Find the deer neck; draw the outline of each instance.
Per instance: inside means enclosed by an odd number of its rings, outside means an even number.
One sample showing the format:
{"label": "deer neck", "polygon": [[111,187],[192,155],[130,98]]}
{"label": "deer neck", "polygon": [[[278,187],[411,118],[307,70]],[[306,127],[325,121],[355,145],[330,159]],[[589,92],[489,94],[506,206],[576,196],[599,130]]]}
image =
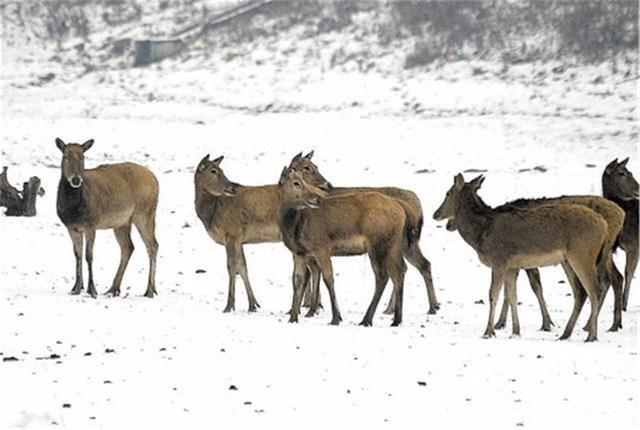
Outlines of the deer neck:
{"label": "deer neck", "polygon": [[304,255],[305,251],[300,241],[302,229],[305,219],[305,210],[298,209],[292,205],[282,201],[282,196],[278,211],[278,224],[281,231],[284,243],[291,251],[299,255]]}
{"label": "deer neck", "polygon": [[215,196],[202,189],[197,188],[196,191],[195,201],[196,213],[205,226],[205,227],[209,227],[214,221],[220,205],[220,197]]}
{"label": "deer neck", "polygon": [[85,187],[85,183],[83,182],[80,187],[75,188],[71,186],[65,178],[61,176],[58,188],[57,203],[57,212],[59,217],[66,226],[82,224],[86,219],[88,215],[88,211],[86,197],[84,191]]}
{"label": "deer neck", "polygon": [[459,203],[455,219],[460,234],[465,241],[477,251],[481,250],[485,234],[490,226],[493,219],[491,207],[486,206],[478,196],[477,200],[472,198],[463,198]]}

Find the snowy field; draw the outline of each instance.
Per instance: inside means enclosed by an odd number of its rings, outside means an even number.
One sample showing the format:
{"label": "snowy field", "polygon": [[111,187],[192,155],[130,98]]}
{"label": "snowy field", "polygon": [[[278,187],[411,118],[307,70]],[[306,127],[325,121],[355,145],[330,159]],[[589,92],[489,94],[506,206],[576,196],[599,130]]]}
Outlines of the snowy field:
{"label": "snowy field", "polygon": [[[599,343],[584,344],[585,310],[570,341],[556,342],[569,316],[573,298],[560,268],[541,269],[545,295],[555,325],[551,333],[539,331],[542,318],[524,275],[519,279],[521,338],[509,339],[510,327],[489,341],[481,338],[486,322],[489,273],[462,239],[431,219],[456,173],[470,169],[488,176],[480,195],[492,206],[514,198],[600,193],[600,174],[610,159],[631,156],[630,169],[639,176],[636,82],[613,76],[598,84],[591,83],[606,70],[575,67],[563,76],[537,83],[501,77],[472,75],[469,65],[454,65],[426,76],[332,73],[300,80],[278,71],[242,74],[229,69],[172,71],[172,61],[162,67],[90,73],[77,79],[36,86],[19,68],[2,70],[1,165],[8,165],[13,184],[37,174],[47,193],[38,202],[38,216],[33,219],[0,217],[0,428],[337,428],[637,428],[640,423],[638,335],[640,288],[635,281],[621,332],[607,333],[612,317],[612,293],[608,297],[600,317]],[[249,315],[242,283],[237,284],[236,312],[224,315],[227,279],[224,249],[211,241],[194,212],[193,170],[203,155],[226,156],[222,165],[228,178],[245,185],[276,183],[283,165],[298,151],[316,149],[315,163],[334,185],[395,185],[418,192],[426,217],[420,246],[431,263],[441,311],[428,317],[425,287],[417,272],[409,267],[405,285],[405,320],[395,329],[379,307],[372,329],[357,326],[373,293],[373,276],[366,256],[335,259],[336,289],[344,320],[340,327],[328,326],[329,312],[289,325],[291,256],[281,243],[245,246],[253,287],[262,308]],[[143,298],[148,267],[143,244],[134,232],[135,248],[119,298],[69,296],[75,272],[70,239],[54,212],[60,159],[54,137],[70,142],[97,139],[87,156],[87,167],[127,160],[148,166],[160,179],[157,237],[160,244],[156,299]],[[93,265],[99,293],[109,289],[120,254],[112,232],[99,231]],[[615,260],[623,268],[624,255],[620,251]]]}

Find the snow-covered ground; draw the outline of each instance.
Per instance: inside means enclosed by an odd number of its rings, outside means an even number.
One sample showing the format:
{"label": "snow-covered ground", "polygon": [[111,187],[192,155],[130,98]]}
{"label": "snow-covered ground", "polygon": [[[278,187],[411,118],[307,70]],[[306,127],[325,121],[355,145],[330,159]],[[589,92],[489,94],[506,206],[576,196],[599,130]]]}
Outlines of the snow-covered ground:
{"label": "snow-covered ground", "polygon": [[[480,338],[486,322],[489,273],[461,238],[430,219],[456,174],[469,169],[486,172],[482,195],[491,205],[516,198],[568,194],[599,194],[601,169],[613,158],[631,156],[629,165],[638,177],[637,83],[611,73],[607,66],[574,67],[553,72],[554,64],[517,66],[506,72],[489,63],[455,63],[431,72],[370,73],[282,69],[254,63],[209,63],[210,68],[174,59],[146,69],[97,71],[76,78],[37,83],[32,65],[3,59],[0,158],[14,184],[37,174],[46,190],[34,219],[0,217],[0,428],[296,428],[422,428],[426,427],[631,428],[640,425],[638,334],[640,292],[635,281],[621,332],[607,333],[612,317],[611,293],[601,314],[599,343],[584,344],[585,310],[570,341],[557,342],[574,300],[559,268],[542,269],[544,291],[555,326],[550,334],[538,331],[541,322],[537,303],[523,275],[519,284],[521,338],[510,339],[508,330],[489,340]],[[246,246],[250,275],[261,309],[248,315],[241,281],[237,286],[236,313],[222,314],[228,288],[224,250],[207,236],[193,209],[193,169],[205,154],[226,156],[222,166],[230,179],[246,185],[276,183],[282,167],[299,151],[313,149],[320,171],[335,185],[396,185],[414,190],[421,196],[426,220],[420,245],[431,262],[441,311],[428,317],[425,287],[415,269],[409,268],[406,279],[405,321],[395,329],[379,307],[372,329],[357,326],[373,293],[373,277],[366,257],[335,258],[336,288],[345,322],[339,327],[328,326],[328,311],[292,326],[285,315],[291,300],[291,257],[282,243]],[[157,173],[161,187],[157,233],[160,246],[157,280],[158,298],[143,299],[148,267],[143,244],[134,233],[135,250],[119,298],[69,296],[75,269],[70,239],[54,212],[60,157],[53,138],[71,141],[97,140],[87,155],[87,167],[125,160],[139,162]],[[116,269],[120,251],[111,232],[98,232],[94,263],[97,289],[106,292]],[[623,267],[622,251],[615,259]]]}

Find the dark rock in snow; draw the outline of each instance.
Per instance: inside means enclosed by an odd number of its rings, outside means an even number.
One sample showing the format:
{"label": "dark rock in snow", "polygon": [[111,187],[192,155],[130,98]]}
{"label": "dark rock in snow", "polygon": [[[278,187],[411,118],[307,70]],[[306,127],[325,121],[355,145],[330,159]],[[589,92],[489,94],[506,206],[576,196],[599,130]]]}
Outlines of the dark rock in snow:
{"label": "dark rock in snow", "polygon": [[231,384],[233,385],[230,385],[228,389],[232,391],[237,391],[238,389],[235,385]]}

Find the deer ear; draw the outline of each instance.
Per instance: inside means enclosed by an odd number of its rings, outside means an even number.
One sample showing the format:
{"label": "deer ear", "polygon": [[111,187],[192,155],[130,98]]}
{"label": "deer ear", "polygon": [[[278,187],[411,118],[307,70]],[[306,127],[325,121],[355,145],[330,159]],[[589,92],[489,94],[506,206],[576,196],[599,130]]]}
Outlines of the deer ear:
{"label": "deer ear", "polygon": [[628,164],[629,158],[628,156],[627,158],[626,158],[620,162],[619,161],[618,166],[622,167],[626,167],[627,162]]}
{"label": "deer ear", "polygon": [[94,139],[89,139],[91,140],[88,140],[84,143],[82,145],[83,152],[85,152],[91,148],[94,143]]}
{"label": "deer ear", "polygon": [[299,153],[293,157],[291,161],[289,166],[291,167],[292,166],[300,161],[302,157],[302,152]]}
{"label": "deer ear", "polygon": [[56,138],[55,141],[57,147],[60,151],[64,152],[65,147],[66,145],[62,139],[58,138]]}
{"label": "deer ear", "polygon": [[310,151],[307,155],[306,154],[304,158],[309,159],[311,159],[312,158],[314,154],[314,150]]}
{"label": "deer ear", "polygon": [[483,175],[479,175],[479,176],[473,179],[470,183],[470,184],[474,190],[478,190],[484,182],[485,178]]}
{"label": "deer ear", "polygon": [[200,172],[202,172],[206,166],[209,160],[209,154],[207,154],[199,163],[197,169]]}
{"label": "deer ear", "polygon": [[280,178],[278,182],[279,185],[283,185],[286,180],[287,180],[289,172],[289,168],[286,166],[284,166],[280,176]]}
{"label": "deer ear", "polygon": [[222,161],[223,161],[224,157],[225,156],[221,156],[213,160],[213,163],[217,166],[219,166]]}
{"label": "deer ear", "polygon": [[459,173],[454,178],[454,185],[457,189],[461,189],[464,184],[464,179],[463,175]]}

